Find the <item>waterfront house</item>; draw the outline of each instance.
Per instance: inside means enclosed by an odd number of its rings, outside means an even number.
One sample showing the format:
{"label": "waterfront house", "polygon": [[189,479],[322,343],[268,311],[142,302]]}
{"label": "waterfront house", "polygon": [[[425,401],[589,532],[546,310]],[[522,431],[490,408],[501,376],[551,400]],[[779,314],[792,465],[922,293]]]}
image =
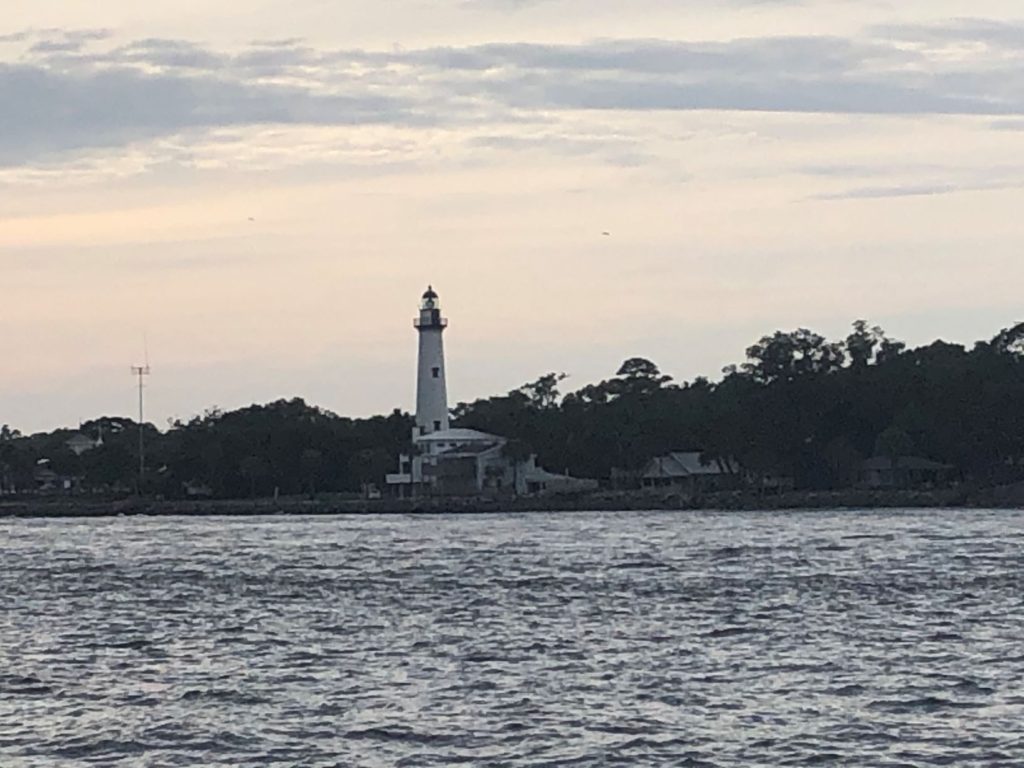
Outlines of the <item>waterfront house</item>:
{"label": "waterfront house", "polygon": [[534,455],[519,455],[506,438],[470,429],[449,429],[420,436],[414,439],[416,454],[400,456],[400,472],[387,476],[388,486],[399,495],[424,495],[457,497],[482,496],[566,494],[597,490],[597,482],[547,471],[538,465]]}
{"label": "waterfront house", "polygon": [[741,479],[738,465],[735,462],[705,459],[701,451],[676,451],[665,455],[653,458],[646,464],[641,472],[641,484],[644,489],[670,491],[690,496],[703,492],[726,490],[738,486]]}

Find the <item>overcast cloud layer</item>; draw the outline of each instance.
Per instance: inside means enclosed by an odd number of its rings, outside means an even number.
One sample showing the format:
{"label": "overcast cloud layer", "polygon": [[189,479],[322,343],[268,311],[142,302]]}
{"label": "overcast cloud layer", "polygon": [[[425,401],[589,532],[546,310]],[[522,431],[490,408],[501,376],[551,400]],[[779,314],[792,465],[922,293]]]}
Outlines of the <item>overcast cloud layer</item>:
{"label": "overcast cloud layer", "polygon": [[607,39],[569,46],[522,42],[393,51],[321,50],[293,40],[265,42],[232,53],[184,40],[154,38],[115,43],[105,32],[75,31],[13,34],[6,38],[14,52],[0,67],[0,102],[18,107],[5,110],[0,120],[0,164],[15,165],[46,159],[56,153],[119,146],[196,129],[278,124],[343,126],[365,124],[431,127],[441,124],[501,121],[542,111],[593,110],[717,110],[898,115],[921,114],[1013,116],[1024,114],[1024,24],[960,19],[943,24],[872,27],[856,38],[822,36],[746,38],[729,42]]}
{"label": "overcast cloud layer", "polygon": [[131,409],[131,381],[124,376],[148,332],[155,360],[151,396],[156,419],[298,394],[345,414],[410,407],[413,344],[408,317],[425,282],[436,283],[453,321],[449,337],[454,399],[489,396],[556,367],[570,372],[576,385],[610,374],[623,357],[644,353],[678,378],[716,374],[762,332],[806,324],[837,335],[856,317],[869,316],[915,344],[938,335],[969,341],[1017,320],[1024,152],[1024,24],[1012,2],[979,0],[970,19],[951,1],[893,3],[642,0],[627,7],[609,0],[397,0],[392,4],[265,1],[257,8],[185,0],[103,4],[63,0],[13,9],[0,33],[0,249],[6,293],[0,313],[0,422],[31,429]]}

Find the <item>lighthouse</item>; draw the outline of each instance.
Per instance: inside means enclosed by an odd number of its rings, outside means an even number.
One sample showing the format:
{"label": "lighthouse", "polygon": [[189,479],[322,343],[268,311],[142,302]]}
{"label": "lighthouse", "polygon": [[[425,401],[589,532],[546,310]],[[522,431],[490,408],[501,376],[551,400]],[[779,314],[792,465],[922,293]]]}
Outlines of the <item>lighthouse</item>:
{"label": "lighthouse", "polygon": [[414,322],[419,338],[417,378],[417,391],[414,439],[449,429],[449,417],[447,397],[443,340],[443,333],[447,325],[447,319],[441,316],[438,295],[429,285],[427,291],[423,294],[419,315]]}
{"label": "lighthouse", "polygon": [[430,286],[422,296],[419,314],[414,323],[419,340],[415,424],[413,428],[412,451],[398,456],[398,471],[386,475],[385,479],[389,494],[399,498],[416,498],[421,495],[441,497],[499,497],[513,494],[595,490],[597,482],[548,473],[536,464],[536,458],[509,455],[506,438],[464,426],[450,427],[447,397],[443,336],[448,322],[441,314],[438,295]]}

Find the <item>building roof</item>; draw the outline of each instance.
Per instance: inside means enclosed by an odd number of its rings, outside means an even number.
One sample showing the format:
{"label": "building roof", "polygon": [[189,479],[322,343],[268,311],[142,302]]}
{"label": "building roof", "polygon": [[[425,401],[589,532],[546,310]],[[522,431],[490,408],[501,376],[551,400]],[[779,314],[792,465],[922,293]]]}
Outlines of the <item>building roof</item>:
{"label": "building roof", "polygon": [[79,455],[97,448],[103,445],[102,435],[95,439],[89,437],[82,433],[77,433],[65,441],[65,446],[71,451]]}
{"label": "building roof", "polygon": [[493,450],[503,447],[500,442],[485,442],[479,441],[468,444],[457,445],[451,448],[442,451],[439,456],[443,458],[449,458],[473,456],[481,455]]}
{"label": "building roof", "polygon": [[572,481],[585,480],[582,478],[576,478],[568,474],[554,473],[537,466],[527,467],[524,473],[525,479],[531,482]]}
{"label": "building roof", "polygon": [[486,442],[490,443],[499,442],[505,442],[504,438],[476,430],[455,428],[446,430],[441,430],[424,435],[416,436],[415,442],[434,442],[465,443]]}
{"label": "building roof", "polygon": [[[726,473],[726,469],[717,461],[706,463],[701,462],[702,452],[696,451],[688,452],[673,452],[665,456],[657,457],[651,460],[645,468],[642,477],[647,478],[669,478],[676,477],[680,478],[698,475],[718,475]],[[733,464],[729,469],[735,472],[739,469]]]}

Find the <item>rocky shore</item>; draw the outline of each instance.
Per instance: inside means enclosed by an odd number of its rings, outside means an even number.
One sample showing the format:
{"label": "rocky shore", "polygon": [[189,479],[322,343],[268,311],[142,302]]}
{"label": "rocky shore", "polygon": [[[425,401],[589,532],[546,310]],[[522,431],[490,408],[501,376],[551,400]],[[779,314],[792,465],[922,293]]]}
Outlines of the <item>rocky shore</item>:
{"label": "rocky shore", "polygon": [[238,500],[167,500],[144,498],[99,499],[91,497],[30,497],[0,501],[0,517],[82,518],[130,515],[179,516],[313,515],[374,514],[472,514],[510,512],[562,512],[672,510],[815,510],[893,508],[1024,508],[1024,484],[988,488],[981,488],[964,485],[948,489],[895,491],[852,490],[819,492],[806,491],[767,495],[737,492],[709,494],[697,498],[637,492],[600,492],[586,495],[495,499],[481,498],[425,498],[413,500],[386,499],[370,500],[328,496],[312,498],[299,497]]}

